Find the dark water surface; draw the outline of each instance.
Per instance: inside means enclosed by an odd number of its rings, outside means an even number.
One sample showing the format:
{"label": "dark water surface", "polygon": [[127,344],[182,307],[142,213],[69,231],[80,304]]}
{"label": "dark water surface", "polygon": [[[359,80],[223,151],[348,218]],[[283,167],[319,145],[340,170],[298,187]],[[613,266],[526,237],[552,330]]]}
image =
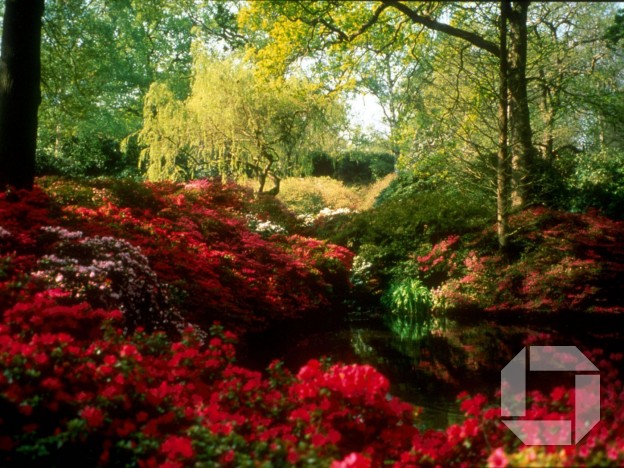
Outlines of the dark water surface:
{"label": "dark water surface", "polygon": [[[512,314],[489,316],[482,313],[455,317],[447,322],[446,328],[419,342],[403,341],[387,329],[375,313],[349,312],[344,319],[330,323],[315,323],[302,327],[287,326],[247,337],[241,344],[238,362],[255,370],[264,370],[273,359],[283,360],[287,368],[296,373],[309,359],[328,357],[333,362],[371,364],[391,381],[391,393],[422,408],[419,420],[425,428],[443,428],[462,419],[456,399],[457,394],[465,390],[472,394],[483,393],[493,402],[500,387],[500,371],[525,345],[576,345],[582,352],[600,348],[610,352],[622,352],[622,334],[624,322],[621,317],[553,316],[518,317]],[[528,383],[529,387],[542,389],[570,382],[559,373],[554,377],[540,376],[540,382]]]}

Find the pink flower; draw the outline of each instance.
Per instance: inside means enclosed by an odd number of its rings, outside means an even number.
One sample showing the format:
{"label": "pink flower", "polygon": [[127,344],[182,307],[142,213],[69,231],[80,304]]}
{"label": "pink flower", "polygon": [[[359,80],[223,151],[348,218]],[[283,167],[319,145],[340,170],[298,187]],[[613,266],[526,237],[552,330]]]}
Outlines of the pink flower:
{"label": "pink flower", "polygon": [[371,460],[358,453],[353,452],[348,455],[342,460],[338,461],[332,461],[331,468],[371,468]]}
{"label": "pink flower", "polygon": [[509,462],[505,453],[502,447],[496,448],[488,458],[487,463],[488,461],[488,468],[504,468],[508,466]]}

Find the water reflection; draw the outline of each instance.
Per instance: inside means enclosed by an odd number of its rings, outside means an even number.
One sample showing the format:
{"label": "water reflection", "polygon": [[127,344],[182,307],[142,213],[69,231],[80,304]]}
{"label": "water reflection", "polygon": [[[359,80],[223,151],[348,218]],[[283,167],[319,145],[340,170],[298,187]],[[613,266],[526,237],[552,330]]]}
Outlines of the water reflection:
{"label": "water reflection", "polygon": [[[249,337],[244,342],[241,358],[242,364],[262,370],[274,359],[283,360],[286,366],[295,372],[310,359],[326,356],[333,362],[371,364],[390,380],[392,394],[423,408],[419,421],[422,427],[442,428],[462,420],[455,398],[463,389],[473,394],[480,392],[493,399],[500,387],[500,371],[526,344],[554,344],[577,345],[581,350],[599,347],[608,350],[620,350],[620,336],[611,323],[602,327],[595,320],[590,327],[586,319],[576,324],[568,319],[566,328],[557,319],[527,323],[526,318],[489,320],[468,320],[464,318],[446,321],[444,327],[419,340],[400,339],[385,326],[378,316],[352,313],[342,322],[325,326],[321,324],[296,330],[290,327]],[[556,384],[544,378],[543,385]]]}

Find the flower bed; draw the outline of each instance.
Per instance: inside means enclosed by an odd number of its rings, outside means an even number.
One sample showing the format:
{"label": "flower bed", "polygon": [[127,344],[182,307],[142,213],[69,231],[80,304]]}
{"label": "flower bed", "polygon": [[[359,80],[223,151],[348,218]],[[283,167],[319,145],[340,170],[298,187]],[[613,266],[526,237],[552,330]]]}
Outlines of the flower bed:
{"label": "flower bed", "polygon": [[[215,182],[203,181],[185,186],[169,183],[145,186],[138,184],[101,183],[99,188],[61,181],[44,181],[45,192],[40,189],[3,197],[0,201],[0,254],[6,288],[0,288],[0,303],[6,308],[14,302],[23,288],[51,287],[55,282],[71,291],[76,299],[87,296],[96,306],[114,306],[116,301],[106,300],[98,288],[109,291],[109,299],[119,296],[129,303],[117,305],[123,310],[144,310],[152,316],[164,309],[175,309],[188,321],[208,329],[215,319],[237,332],[256,331],[287,318],[298,318],[318,314],[329,302],[333,282],[345,286],[352,256],[348,250],[322,242],[286,235],[265,238],[248,227],[244,211],[254,204],[252,194],[236,187]],[[20,274],[28,285],[10,287]],[[145,318],[138,322],[149,327]]]}
{"label": "flower bed", "polygon": [[[78,459],[83,466],[260,466],[330,466],[334,468],[378,466],[430,466],[621,465],[624,461],[622,378],[614,366],[622,355],[601,356],[598,350],[591,357],[601,371],[602,420],[578,446],[525,448],[501,422],[496,397],[460,395],[464,420],[443,430],[419,430],[417,409],[389,395],[389,381],[372,367],[311,360],[294,375],[275,361],[264,375],[235,364],[236,336],[213,322],[217,319],[243,333],[289,317],[316,317],[338,279],[347,272],[351,257],[347,250],[287,233],[264,237],[248,228],[245,212],[253,201],[240,189],[210,181],[193,184],[121,185],[102,183],[95,188],[68,182],[46,181],[43,189],[0,195],[0,466],[59,466]],[[548,395],[532,391],[526,416],[537,418],[570,418],[575,390],[558,386]],[[432,268],[445,263],[436,259],[453,250],[459,240],[453,238],[431,255]]]}
{"label": "flower bed", "polygon": [[511,219],[510,228],[514,233],[511,239],[512,259],[502,256],[496,249],[494,229],[489,229],[478,236],[451,236],[432,247],[427,253],[416,258],[420,274],[434,290],[439,309],[469,309],[493,311],[540,312],[577,312],[624,313],[619,289],[624,279],[624,222],[607,219],[596,212],[573,214],[553,211],[538,207],[522,212]]}
{"label": "flower bed", "polygon": [[[61,290],[48,290],[5,311],[0,329],[0,463],[4,466],[56,465],[63,460],[78,460],[86,466],[106,465],[155,466],[190,466],[199,463],[227,466],[249,466],[265,462],[278,465],[345,466],[501,466],[552,465],[573,466],[595,464],[616,466],[624,462],[623,414],[620,407],[624,392],[614,365],[622,355],[601,356],[597,351],[591,356],[602,372],[602,422],[577,446],[524,447],[501,423],[499,406],[489,404],[483,395],[460,395],[464,420],[443,430],[417,430],[415,408],[388,395],[389,381],[368,365],[328,365],[312,359],[294,376],[276,363],[270,366],[267,377],[234,365],[235,337],[215,325],[203,345],[190,328],[179,341],[172,341],[162,333],[147,333],[139,328],[130,334],[122,332],[123,318],[121,312],[93,308],[86,303],[74,304]],[[549,395],[531,391],[527,417],[538,419],[571,418],[575,390],[557,386]]]}

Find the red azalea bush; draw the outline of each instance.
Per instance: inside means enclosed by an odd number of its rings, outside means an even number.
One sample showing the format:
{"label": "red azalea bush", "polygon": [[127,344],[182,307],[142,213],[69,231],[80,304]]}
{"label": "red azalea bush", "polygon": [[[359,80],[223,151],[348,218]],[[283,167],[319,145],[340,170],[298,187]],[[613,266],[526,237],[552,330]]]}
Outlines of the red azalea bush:
{"label": "red azalea bush", "polygon": [[[287,235],[265,238],[248,227],[245,210],[254,205],[253,195],[245,190],[215,181],[200,181],[185,185],[172,183],[144,184],[129,182],[100,182],[91,187],[72,182],[51,179],[41,181],[47,193],[38,190],[0,196],[0,224],[3,228],[0,247],[3,276],[11,283],[20,272],[27,276],[35,268],[41,278],[54,281],[60,275],[76,289],[104,285],[112,294],[129,299],[129,291],[119,290],[132,279],[123,277],[122,270],[139,272],[145,287],[136,299],[144,303],[141,309],[172,307],[183,312],[185,320],[208,329],[215,319],[237,331],[257,331],[286,318],[298,318],[318,312],[328,304],[333,282],[342,288],[348,283],[348,270],[352,256],[349,251],[326,243]],[[146,262],[135,260],[148,268],[129,269],[120,246],[114,259],[111,252],[105,253],[94,244],[108,241],[127,244],[124,250],[137,249],[135,257],[145,256]],[[84,240],[67,239],[51,244],[45,235],[44,226],[60,226],[71,232],[80,232]],[[10,291],[0,289],[5,308],[15,302],[22,282],[12,298]],[[95,305],[137,309],[137,304],[116,304],[105,301]],[[120,268],[111,266],[94,271],[96,262],[115,261]],[[98,276],[89,282],[78,270],[80,266],[83,274]],[[259,219],[269,215],[256,208]],[[259,208],[268,206],[263,200]]]}
{"label": "red azalea bush", "polygon": [[328,464],[331,459],[352,451],[363,452],[373,459],[382,460],[388,456],[387,444],[407,445],[413,432],[411,406],[387,397],[388,381],[369,366],[334,366],[324,369],[318,361],[310,361],[296,377],[276,365],[269,369],[269,378],[234,365],[234,336],[214,326],[210,337],[203,346],[190,330],[181,341],[172,342],[161,333],[147,334],[139,329],[127,336],[120,328],[123,323],[121,312],[91,308],[87,303],[74,304],[58,289],[34,295],[31,301],[19,303],[4,313],[0,331],[0,458],[2,465],[23,466],[35,463],[51,465],[70,458],[89,466],[111,463],[145,466],[178,466],[200,462],[236,466],[264,460],[278,465],[293,464],[300,460],[315,464]]}
{"label": "red azalea bush", "polygon": [[[293,235],[262,236],[251,230],[245,217],[246,204],[254,204],[245,191],[206,180],[186,186],[169,183],[151,185],[111,182],[89,187],[75,183],[50,180],[43,190],[0,194],[0,466],[57,466],[77,459],[82,466],[254,466],[259,465],[357,467],[380,466],[432,466],[621,465],[624,461],[622,432],[624,391],[615,364],[622,355],[601,356],[597,351],[591,357],[601,371],[602,420],[578,446],[525,448],[501,422],[498,404],[481,396],[461,395],[464,420],[443,430],[419,430],[415,408],[389,395],[389,381],[369,365],[325,364],[311,359],[295,376],[274,362],[264,376],[234,364],[235,336],[212,324],[215,317],[247,331],[284,318],[315,313],[350,265],[351,255],[347,250]],[[539,223],[527,233],[541,239],[536,249],[525,248],[525,255],[537,268],[546,252],[563,266],[618,246],[620,225],[589,215],[581,221],[591,225],[575,235],[558,225],[568,218],[549,215],[552,233]],[[420,262],[434,270],[444,266],[461,285],[478,285],[500,262],[460,251],[477,248],[453,237]],[[526,417],[538,419],[571,418],[575,390],[557,386],[549,395],[531,391]],[[600,260],[602,271],[618,276],[621,250],[615,249],[610,263]],[[198,322],[204,332],[188,327],[180,333],[171,333],[165,323],[175,322],[176,330],[188,320]],[[570,251],[568,236],[584,240]],[[465,280],[467,268],[479,280]],[[603,293],[607,307],[613,291]],[[523,287],[532,287],[521,274]],[[501,280],[513,275],[508,269]]]}
{"label": "red azalea bush", "polygon": [[[524,447],[501,422],[498,405],[488,406],[484,395],[460,395],[464,420],[443,430],[417,430],[413,407],[388,395],[389,382],[371,367],[356,365],[326,365],[312,359],[295,376],[273,363],[267,377],[234,365],[234,336],[214,326],[203,345],[189,329],[182,340],[173,342],[161,333],[148,334],[139,329],[131,334],[122,333],[122,313],[72,303],[62,291],[51,290],[19,303],[4,313],[0,329],[0,464],[7,466],[54,466],[66,460],[80,460],[82,466],[116,465],[181,467],[199,464],[237,467],[268,463],[279,466],[304,465],[341,467],[362,466],[488,466],[601,465],[619,466],[624,461],[623,414],[619,409],[624,393],[618,371],[613,368],[622,355],[601,356],[599,350],[590,356],[601,370],[602,420],[578,446]],[[529,392],[527,419],[572,419],[575,390],[557,386],[548,395],[535,391]]]}
{"label": "red azalea bush", "polygon": [[437,288],[434,292],[439,306],[444,309],[469,308],[490,310],[567,312],[568,311],[623,313],[618,286],[624,282],[624,222],[608,219],[593,211],[583,214],[564,213],[537,207],[522,212],[510,219],[510,230],[514,233],[511,239],[511,260],[497,252],[494,229],[488,229],[476,238],[452,236],[436,245],[426,254],[416,258],[421,277]]}

